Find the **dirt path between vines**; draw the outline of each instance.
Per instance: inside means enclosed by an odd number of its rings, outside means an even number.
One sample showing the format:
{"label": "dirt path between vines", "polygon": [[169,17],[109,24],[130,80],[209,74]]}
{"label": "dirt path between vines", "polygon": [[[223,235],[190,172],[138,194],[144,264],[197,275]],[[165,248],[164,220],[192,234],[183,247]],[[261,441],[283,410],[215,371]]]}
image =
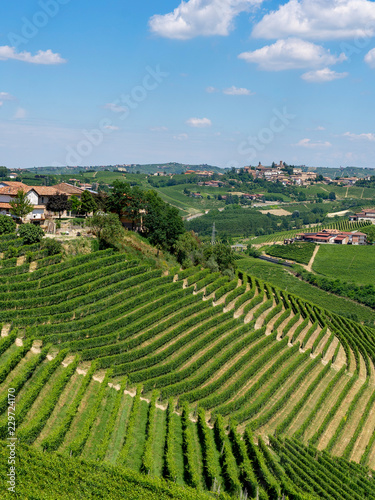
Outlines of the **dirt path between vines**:
{"label": "dirt path between vines", "polygon": [[309,272],[312,272],[312,267],[316,256],[320,248],[320,247],[318,244],[314,250],[313,254],[306,268]]}

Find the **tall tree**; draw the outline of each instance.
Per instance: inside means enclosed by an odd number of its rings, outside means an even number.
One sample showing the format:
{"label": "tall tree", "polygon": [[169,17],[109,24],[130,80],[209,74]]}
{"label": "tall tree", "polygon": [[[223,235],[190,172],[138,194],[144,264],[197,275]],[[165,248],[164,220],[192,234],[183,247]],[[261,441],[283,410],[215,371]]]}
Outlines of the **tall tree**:
{"label": "tall tree", "polygon": [[27,193],[21,189],[17,191],[16,197],[8,203],[11,205],[10,213],[13,215],[22,219],[27,215],[33,211],[33,205],[27,196]]}
{"label": "tall tree", "polygon": [[123,232],[123,228],[119,219],[118,215],[114,213],[102,213],[98,212],[87,220],[87,224],[91,229],[92,233],[97,237],[102,247],[104,242],[106,244],[103,246],[114,245],[120,237]]}
{"label": "tall tree", "polygon": [[8,176],[8,169],[4,166],[0,166],[0,178],[3,178]]}
{"label": "tall tree", "polygon": [[69,201],[71,210],[76,213],[80,211],[81,207],[81,201],[76,195],[72,195]]}
{"label": "tall tree", "polygon": [[159,248],[172,252],[179,237],[184,231],[184,227],[182,219],[177,209],[166,203],[161,199],[155,191],[148,191],[144,193],[145,199],[145,209],[144,226],[143,231],[145,235],[151,243]]}
{"label": "tall tree", "polygon": [[107,209],[118,214],[120,216],[126,216],[132,221],[132,229],[134,230],[136,225],[136,221],[140,219],[140,212],[144,207],[145,204],[143,192],[137,187],[132,188],[130,184],[122,181],[115,181],[113,184],[113,189],[107,199]]}
{"label": "tall tree", "polygon": [[46,207],[48,211],[54,212],[59,214],[59,218],[61,218],[61,215],[65,210],[69,209],[68,196],[64,194],[55,194],[57,195],[50,196],[47,202]]}
{"label": "tall tree", "polygon": [[98,207],[92,195],[89,191],[86,190],[82,192],[81,199],[81,210],[86,216],[88,212],[89,213],[96,211]]}

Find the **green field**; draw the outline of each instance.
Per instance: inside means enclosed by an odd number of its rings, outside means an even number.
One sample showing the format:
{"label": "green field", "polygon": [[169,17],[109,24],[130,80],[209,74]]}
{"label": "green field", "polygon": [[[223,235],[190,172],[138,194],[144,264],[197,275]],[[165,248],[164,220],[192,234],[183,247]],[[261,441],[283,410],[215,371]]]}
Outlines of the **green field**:
{"label": "green field", "polygon": [[327,185],[317,184],[306,188],[306,192],[307,196],[311,195],[315,195],[318,193],[323,193],[327,194],[333,191],[336,195],[337,199],[361,199],[366,200],[375,198],[375,188],[367,188],[356,186],[347,186]]}
{"label": "green field", "polygon": [[[361,465],[375,468],[375,417],[371,411],[375,398],[372,381],[375,352],[375,331],[347,316],[371,323],[375,320],[375,311],[311,287],[282,268],[247,257],[237,261],[242,272],[233,279],[199,268],[161,270],[157,261],[109,249],[63,259],[61,255],[48,260],[35,249],[31,264],[2,258],[0,270],[0,440],[8,437],[8,388],[14,389],[19,457],[19,498],[120,498],[203,498],[234,498],[273,500],[281,497],[298,500],[375,498],[375,487]],[[80,473],[81,480],[71,497],[66,481],[76,481]],[[0,237],[0,245],[14,245],[17,241]]]}
{"label": "green field", "polygon": [[340,278],[345,281],[350,281],[362,285],[375,284],[375,245],[360,246],[344,245],[340,246],[332,245],[320,245],[320,248],[314,260],[313,269],[316,272],[332,278]]}

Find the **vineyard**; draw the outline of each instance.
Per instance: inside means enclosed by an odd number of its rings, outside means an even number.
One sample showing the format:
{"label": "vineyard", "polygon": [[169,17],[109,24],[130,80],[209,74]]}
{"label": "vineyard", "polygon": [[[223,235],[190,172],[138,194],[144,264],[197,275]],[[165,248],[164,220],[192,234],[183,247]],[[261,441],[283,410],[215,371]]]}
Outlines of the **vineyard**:
{"label": "vineyard", "polygon": [[[375,372],[375,331],[310,303],[250,275],[239,273],[232,279],[199,267],[164,272],[148,261],[107,249],[63,260],[60,254],[48,258],[36,247],[15,257],[5,256],[4,249],[17,243],[4,237],[0,239],[2,255],[0,271],[0,440],[8,437],[7,414],[8,388],[15,392],[17,437],[25,457],[34,453],[38,463],[49,460],[47,452],[57,452],[68,472],[78,458],[82,464],[95,463],[95,475],[120,474],[124,470],[147,475],[146,487],[158,498],[198,498],[190,487],[202,492],[211,491],[224,498],[296,499],[333,498],[375,498],[375,485],[367,470],[375,467]],[[161,477],[174,482],[176,490],[168,495],[166,483],[159,482]],[[87,482],[94,472],[87,470]]]}
{"label": "vineyard", "polygon": [[316,232],[320,231],[324,229],[336,229],[340,231],[361,231],[361,229],[371,224],[371,222],[364,222],[350,221],[346,220],[344,221],[336,222],[328,224],[318,224],[310,227],[306,227],[299,229],[275,233],[268,235],[264,235],[256,237],[251,239],[251,244],[263,244],[284,241],[284,239],[289,239],[293,238],[298,234],[302,232]]}
{"label": "vineyard", "polygon": [[268,255],[279,258],[292,260],[293,261],[307,265],[309,262],[314,252],[316,245],[312,243],[305,243],[295,242],[291,245],[277,245],[267,246],[265,249],[265,253]]}

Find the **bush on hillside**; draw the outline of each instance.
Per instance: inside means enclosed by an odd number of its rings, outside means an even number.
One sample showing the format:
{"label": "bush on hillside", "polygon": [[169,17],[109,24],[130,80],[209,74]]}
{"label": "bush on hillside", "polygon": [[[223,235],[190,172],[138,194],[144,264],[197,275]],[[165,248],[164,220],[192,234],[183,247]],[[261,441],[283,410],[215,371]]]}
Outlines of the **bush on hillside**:
{"label": "bush on hillside", "polygon": [[14,220],[10,217],[5,215],[0,215],[0,235],[4,234],[8,234],[14,232],[16,228],[16,224]]}
{"label": "bush on hillside", "polygon": [[61,253],[62,249],[62,243],[55,239],[51,239],[49,238],[44,240],[42,248],[46,250],[47,256],[50,256],[55,255]]}
{"label": "bush on hillside", "polygon": [[37,243],[41,241],[44,235],[44,231],[40,227],[30,223],[27,224],[21,225],[18,231],[19,236],[24,239],[23,240],[24,244],[32,244]]}

